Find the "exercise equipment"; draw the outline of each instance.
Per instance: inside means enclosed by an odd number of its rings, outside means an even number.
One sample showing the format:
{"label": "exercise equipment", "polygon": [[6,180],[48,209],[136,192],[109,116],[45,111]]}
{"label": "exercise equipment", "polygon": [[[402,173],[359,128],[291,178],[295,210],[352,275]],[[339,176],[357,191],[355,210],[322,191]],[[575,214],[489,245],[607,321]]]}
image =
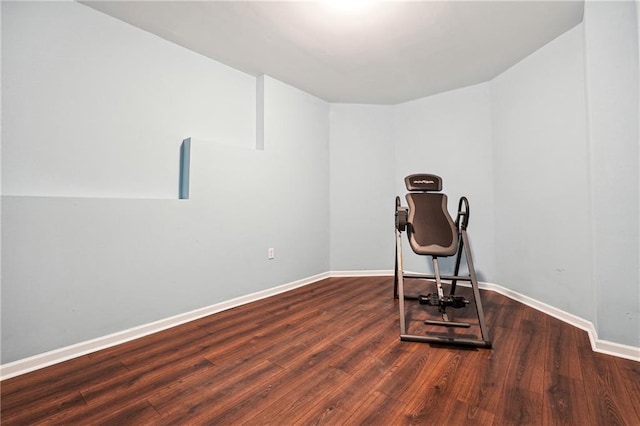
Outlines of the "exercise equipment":
{"label": "exercise equipment", "polygon": [[[400,321],[400,338],[404,341],[408,341],[488,348],[492,346],[484,316],[477,279],[472,259],[467,233],[470,214],[468,199],[464,196],[459,199],[457,216],[454,223],[447,209],[447,195],[442,192],[442,178],[432,174],[411,174],[404,179],[408,193],[406,197],[409,207],[401,206],[400,197],[396,197],[395,216],[396,252],[394,280],[394,298],[399,299]],[[424,324],[452,328],[470,328],[470,323],[451,320],[447,310],[466,308],[471,303],[463,297],[455,294],[458,281],[470,281],[471,285],[481,338],[470,338],[452,333],[445,335],[431,333],[423,335],[409,334],[407,324],[406,300],[417,300],[422,305],[438,308],[442,320],[424,320]],[[417,255],[431,256],[434,274],[408,274],[403,271],[402,245],[401,234],[406,231],[410,246]],[[406,295],[404,289],[404,278],[435,281],[435,292],[424,295]],[[456,256],[453,275],[444,275],[440,274],[438,258]],[[469,275],[459,275],[463,251],[465,255]],[[450,281],[448,295],[444,292],[442,280]]]}

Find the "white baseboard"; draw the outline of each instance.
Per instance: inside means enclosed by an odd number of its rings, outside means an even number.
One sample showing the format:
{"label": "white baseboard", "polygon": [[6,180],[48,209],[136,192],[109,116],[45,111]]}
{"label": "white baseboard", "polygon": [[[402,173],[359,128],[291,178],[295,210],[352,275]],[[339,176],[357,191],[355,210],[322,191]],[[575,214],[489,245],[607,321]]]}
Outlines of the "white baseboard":
{"label": "white baseboard", "polygon": [[[393,270],[362,270],[358,271],[330,271],[271,288],[157,321],[108,335],[5,364],[0,366],[0,381],[68,360],[136,339],[216,313],[275,295],[331,277],[393,276]],[[480,282],[478,286],[482,289],[496,292],[583,330],[587,332],[591,341],[592,351],[640,362],[640,348],[598,339],[594,325],[589,321],[514,291],[493,283]]]}
{"label": "white baseboard", "polygon": [[328,278],[330,274],[326,272],[286,284],[246,295],[150,323],[135,327],[115,333],[43,353],[2,365],[0,365],[0,381],[68,360],[130,341],[219,312],[272,296]]}

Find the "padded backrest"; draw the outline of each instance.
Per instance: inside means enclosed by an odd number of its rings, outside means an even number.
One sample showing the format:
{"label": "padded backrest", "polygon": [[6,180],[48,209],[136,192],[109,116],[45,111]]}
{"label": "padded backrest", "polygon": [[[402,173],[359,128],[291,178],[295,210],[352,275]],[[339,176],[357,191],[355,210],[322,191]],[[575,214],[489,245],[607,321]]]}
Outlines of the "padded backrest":
{"label": "padded backrest", "polygon": [[422,192],[412,192],[406,195],[409,211],[407,232],[410,244],[414,252],[421,255],[442,256],[451,256],[457,252],[458,244],[458,237],[457,228],[448,212],[447,205],[447,195],[440,193],[421,191],[440,191],[442,187],[442,180],[436,175],[409,175],[405,180],[408,190]]}

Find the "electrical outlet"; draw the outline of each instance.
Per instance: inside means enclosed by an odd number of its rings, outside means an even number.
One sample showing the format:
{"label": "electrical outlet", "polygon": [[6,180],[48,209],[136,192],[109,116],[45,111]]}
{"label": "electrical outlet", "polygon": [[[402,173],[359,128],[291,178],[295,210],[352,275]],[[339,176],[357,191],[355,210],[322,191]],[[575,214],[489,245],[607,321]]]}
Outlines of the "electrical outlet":
{"label": "electrical outlet", "polygon": [[273,248],[269,248],[268,251],[268,259],[271,260],[275,258],[275,249]]}

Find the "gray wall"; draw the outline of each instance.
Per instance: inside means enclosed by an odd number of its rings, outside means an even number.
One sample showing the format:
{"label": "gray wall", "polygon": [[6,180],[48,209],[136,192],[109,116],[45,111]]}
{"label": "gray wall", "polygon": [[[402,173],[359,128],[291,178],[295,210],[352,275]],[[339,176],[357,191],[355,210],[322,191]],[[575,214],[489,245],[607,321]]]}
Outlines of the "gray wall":
{"label": "gray wall", "polygon": [[390,118],[393,107],[383,106],[334,104],[331,107],[330,167],[331,231],[330,261],[332,271],[353,270],[371,270],[392,269],[394,256],[394,169],[393,164],[394,148],[393,127]]}
{"label": "gray wall", "polygon": [[[3,148],[2,247],[2,364],[72,344],[329,271],[329,104],[270,78],[264,77],[264,151],[255,150],[256,82],[253,78],[178,47],[76,3],[3,3]],[[154,51],[154,56],[171,65],[172,78],[160,83],[148,63],[109,61],[100,55],[110,53],[113,38],[126,53]],[[183,137],[192,136],[191,199],[177,200],[179,147]],[[92,58],[95,54],[101,65],[75,74],[76,58]],[[25,50],[20,46],[51,42],[51,49]],[[275,247],[276,259],[267,261],[267,248]],[[106,111],[107,105],[119,98],[119,102]],[[165,117],[164,107],[176,113]],[[161,177],[149,181],[147,173]]]}
{"label": "gray wall", "polygon": [[185,137],[194,137],[246,147],[255,146],[255,78],[180,47],[87,7],[73,2],[2,2],[3,120],[2,136],[5,159],[2,169],[4,195],[61,196],[176,199],[178,166],[176,144]]}
{"label": "gray wall", "polygon": [[592,287],[588,153],[582,27],[578,26],[559,37],[491,82],[494,141],[497,282],[536,299],[593,321],[593,294]]}
{"label": "gray wall", "polygon": [[585,6],[584,27],[586,50],[586,65],[588,109],[592,209],[593,221],[593,269],[595,288],[597,331],[603,339],[640,346],[640,271],[639,258],[640,250],[638,220],[640,213],[638,208],[640,191],[639,135],[638,87],[639,83],[638,48],[638,30],[633,2],[587,2]]}

